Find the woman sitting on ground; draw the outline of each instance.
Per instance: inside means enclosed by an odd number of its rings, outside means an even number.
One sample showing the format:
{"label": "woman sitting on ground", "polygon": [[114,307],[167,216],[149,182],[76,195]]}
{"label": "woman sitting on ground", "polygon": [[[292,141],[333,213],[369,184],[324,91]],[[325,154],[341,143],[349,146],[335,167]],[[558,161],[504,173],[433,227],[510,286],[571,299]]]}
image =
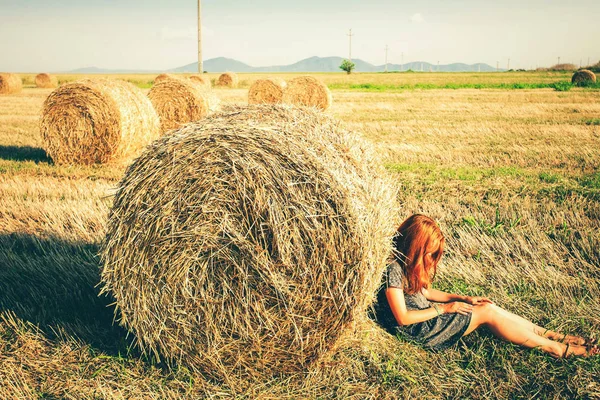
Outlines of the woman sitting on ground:
{"label": "woman sitting on ground", "polygon": [[444,250],[444,237],[440,229],[432,219],[416,213],[401,224],[394,239],[394,260],[388,267],[386,279],[378,295],[377,317],[381,324],[391,332],[401,331],[425,347],[437,350],[445,349],[454,344],[462,337],[482,326],[488,327],[496,336],[512,343],[531,348],[539,348],[555,357],[582,356],[598,355],[600,351],[594,341],[577,336],[565,335],[543,328],[496,305],[489,298],[456,295],[433,289],[429,286],[435,277],[438,265]]}

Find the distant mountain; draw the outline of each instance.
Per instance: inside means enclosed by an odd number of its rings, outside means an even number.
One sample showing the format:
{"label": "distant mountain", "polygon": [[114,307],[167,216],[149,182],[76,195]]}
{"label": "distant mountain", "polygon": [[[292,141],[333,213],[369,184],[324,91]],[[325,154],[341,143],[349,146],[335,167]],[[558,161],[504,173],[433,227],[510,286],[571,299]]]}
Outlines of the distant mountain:
{"label": "distant mountain", "polygon": [[[341,57],[318,57],[314,56],[297,62],[293,64],[287,65],[260,67],[253,67],[239,61],[222,57],[212,59],[204,61],[204,70],[208,72],[223,72],[227,71],[240,72],[341,72],[339,66],[344,59]],[[497,70],[488,64],[481,63],[469,65],[462,63],[456,63],[445,65],[435,65],[425,62],[416,61],[404,64],[405,65],[393,64],[388,64],[388,71],[404,71],[408,70],[428,72],[430,71],[451,72],[492,72]],[[359,59],[353,59],[357,72],[381,72],[385,71],[385,65],[374,65]],[[192,63],[187,65],[169,70],[169,72],[192,73],[197,71],[197,63]]]}
{"label": "distant mountain", "polygon": [[[339,57],[318,57],[314,56],[289,65],[254,67],[233,59],[222,57],[215,58],[204,61],[204,70],[208,72],[223,72],[227,71],[240,72],[341,72],[339,66],[345,58]],[[456,63],[444,65],[434,65],[427,62],[416,61],[403,64],[388,64],[388,71],[403,71],[410,70],[427,72],[431,71],[438,72],[493,72],[497,70],[488,64],[481,63],[469,65],[462,63]],[[95,67],[88,67],[70,71],[70,73],[92,74],[115,73],[158,73],[164,71],[152,70],[129,70],[103,69]],[[357,72],[385,72],[385,65],[374,65],[359,59],[353,59]],[[181,73],[197,73],[197,62],[171,69],[166,72]]]}

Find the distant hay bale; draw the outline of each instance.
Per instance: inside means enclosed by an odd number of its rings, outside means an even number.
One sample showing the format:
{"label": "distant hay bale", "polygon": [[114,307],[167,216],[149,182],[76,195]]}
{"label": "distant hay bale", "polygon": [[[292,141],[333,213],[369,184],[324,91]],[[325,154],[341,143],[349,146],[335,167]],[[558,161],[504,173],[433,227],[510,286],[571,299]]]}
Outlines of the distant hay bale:
{"label": "distant hay bale", "polygon": [[364,317],[382,278],[398,213],[396,195],[370,146],[316,110],[284,106],[257,105],[245,107],[227,107],[225,111],[186,126],[154,142],[129,168],[119,185],[101,249],[103,291],[115,297],[121,324],[133,332],[140,347],[166,360],[182,364],[218,380],[233,382],[261,380],[276,376],[289,376],[311,370],[319,359],[333,351],[342,336],[351,332],[355,321]]}
{"label": "distant hay bale", "polygon": [[16,74],[10,73],[0,73],[0,94],[12,94],[20,92],[22,89],[22,81],[20,77]]}
{"label": "distant hay bale", "polygon": [[163,73],[159,75],[154,79],[154,84],[155,84],[168,80],[174,80],[181,79],[175,75],[171,74]]}
{"label": "distant hay bale", "polygon": [[193,75],[188,78],[191,80],[197,82],[204,85],[208,88],[210,88],[213,86],[209,77],[204,75]]}
{"label": "distant hay bale", "polygon": [[319,80],[311,76],[300,76],[289,81],[283,95],[283,102],[299,106],[304,106],[315,107],[322,110],[326,110],[332,105],[332,98],[331,93],[326,85]]}
{"label": "distant hay bale", "polygon": [[163,133],[180,127],[182,124],[201,119],[207,116],[210,112],[215,110],[218,104],[217,98],[213,95],[212,91],[204,86],[190,80],[174,79],[170,79],[161,82],[153,86],[148,95],[160,119],[161,131]]}
{"label": "distant hay bale", "polygon": [[592,71],[586,70],[579,70],[574,73],[572,77],[572,83],[578,86],[582,86],[586,84],[587,83],[596,83],[596,76]]}
{"label": "distant hay bale", "polygon": [[254,82],[251,86],[248,93],[248,104],[277,104],[282,102],[284,90],[286,86],[286,82],[282,79],[276,78],[269,78],[265,79],[260,79]]}
{"label": "distant hay bale", "polygon": [[44,103],[40,125],[44,149],[56,164],[92,164],[126,160],[136,155],[149,143],[160,135],[158,117],[150,102],[141,90],[128,82],[104,79],[92,80],[87,79],[63,85],[51,93]]}
{"label": "distant hay bale", "polygon": [[42,88],[56,88],[58,85],[58,80],[55,76],[47,74],[48,73],[41,73],[35,76],[35,83],[37,87]]}
{"label": "distant hay bale", "polygon": [[222,74],[221,74],[218,79],[216,83],[217,86],[223,86],[227,87],[236,88],[238,85],[238,75],[232,72],[226,72]]}

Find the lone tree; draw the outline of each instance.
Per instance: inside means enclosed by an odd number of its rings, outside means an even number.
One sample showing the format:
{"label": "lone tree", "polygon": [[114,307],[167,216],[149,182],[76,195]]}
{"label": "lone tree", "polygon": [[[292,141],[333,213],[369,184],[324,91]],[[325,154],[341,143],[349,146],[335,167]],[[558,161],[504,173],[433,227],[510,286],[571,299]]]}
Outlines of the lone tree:
{"label": "lone tree", "polygon": [[346,59],[344,59],[339,67],[341,69],[349,74],[355,69],[355,64],[352,62]]}

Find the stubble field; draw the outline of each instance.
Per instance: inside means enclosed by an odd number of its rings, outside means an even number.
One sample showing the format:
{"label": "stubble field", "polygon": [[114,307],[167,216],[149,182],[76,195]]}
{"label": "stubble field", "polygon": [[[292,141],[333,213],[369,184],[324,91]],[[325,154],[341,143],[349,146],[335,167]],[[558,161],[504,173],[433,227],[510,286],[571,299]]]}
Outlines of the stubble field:
{"label": "stubble field", "polygon": [[[208,382],[182,368],[170,369],[132,348],[125,332],[114,325],[110,299],[96,297],[100,262],[96,256],[114,190],[125,168],[116,166],[74,167],[54,166],[42,150],[38,122],[42,103],[52,90],[27,87],[30,76],[25,76],[26,88],[19,94],[0,97],[0,398],[117,398],[272,397],[321,398],[488,397],[600,398],[600,359],[555,360],[537,351],[530,351],[501,342],[483,330],[470,335],[444,353],[433,353],[386,334],[366,323],[355,336],[346,340],[324,367],[325,373],[305,377],[304,383],[276,381],[245,388],[231,388]],[[552,329],[599,337],[600,333],[600,90],[578,88],[564,93],[548,89],[399,89],[420,84],[438,85],[548,83],[569,79],[558,73],[471,74],[323,74],[319,75],[333,90],[334,105],[328,112],[377,146],[383,162],[397,184],[404,212],[398,221],[417,211],[437,219],[448,241],[436,287],[464,294],[489,296],[499,305]],[[222,103],[246,103],[248,85],[261,74],[241,74],[241,89],[215,89]],[[154,76],[117,76],[148,88]],[[58,76],[62,82],[80,77]],[[280,74],[286,80],[293,74]]]}

